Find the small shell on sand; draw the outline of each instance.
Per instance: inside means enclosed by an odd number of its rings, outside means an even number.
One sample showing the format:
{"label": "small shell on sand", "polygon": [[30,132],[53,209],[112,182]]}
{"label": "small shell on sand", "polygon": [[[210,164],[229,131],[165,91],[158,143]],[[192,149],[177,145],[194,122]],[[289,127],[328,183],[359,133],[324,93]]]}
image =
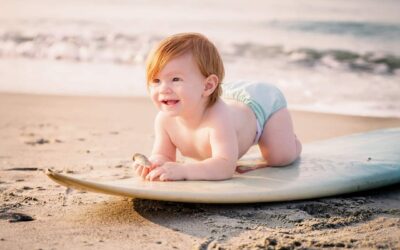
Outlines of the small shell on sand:
{"label": "small shell on sand", "polygon": [[151,166],[152,164],[145,155],[139,153],[135,153],[133,156],[133,161],[138,164],[144,166]]}

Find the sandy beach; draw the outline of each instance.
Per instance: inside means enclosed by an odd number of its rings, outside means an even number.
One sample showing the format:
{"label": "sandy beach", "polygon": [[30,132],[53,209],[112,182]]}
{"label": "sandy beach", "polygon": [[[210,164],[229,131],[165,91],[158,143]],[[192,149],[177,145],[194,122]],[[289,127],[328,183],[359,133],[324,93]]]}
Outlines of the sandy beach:
{"label": "sandy beach", "polygon": [[[99,179],[117,179],[132,176],[131,157],[134,152],[150,153],[153,139],[153,121],[156,111],[147,98],[99,97],[77,97],[11,94],[1,93],[0,101],[0,249],[213,249],[298,249],[333,248],[400,249],[400,185],[354,194],[303,201],[233,205],[188,204],[123,198],[77,191],[67,194],[65,188],[51,181],[42,171],[47,168],[63,171],[70,174]],[[291,110],[297,135],[304,143],[376,129],[400,126],[400,119],[336,115]],[[31,216],[33,221],[11,222],[16,212]]]}

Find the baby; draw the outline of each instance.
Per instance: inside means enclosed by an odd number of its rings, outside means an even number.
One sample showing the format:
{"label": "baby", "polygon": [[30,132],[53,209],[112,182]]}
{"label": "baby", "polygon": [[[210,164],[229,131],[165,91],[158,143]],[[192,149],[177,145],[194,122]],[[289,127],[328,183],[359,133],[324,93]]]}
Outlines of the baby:
{"label": "baby", "polygon": [[[147,58],[147,84],[152,101],[159,111],[155,120],[155,141],[150,159],[151,165],[147,166],[136,164],[136,174],[149,181],[194,180],[221,180],[231,178],[235,172],[237,160],[243,156],[253,144],[258,144],[263,157],[270,166],[282,166],[290,164],[299,157],[302,148],[301,144],[294,134],[291,118],[286,106],[285,98],[277,88],[265,83],[237,82],[221,85],[224,77],[224,66],[216,47],[203,35],[196,33],[184,33],[174,35],[163,40]],[[197,162],[183,163],[176,162],[176,153],[178,149],[184,157],[196,158]]]}

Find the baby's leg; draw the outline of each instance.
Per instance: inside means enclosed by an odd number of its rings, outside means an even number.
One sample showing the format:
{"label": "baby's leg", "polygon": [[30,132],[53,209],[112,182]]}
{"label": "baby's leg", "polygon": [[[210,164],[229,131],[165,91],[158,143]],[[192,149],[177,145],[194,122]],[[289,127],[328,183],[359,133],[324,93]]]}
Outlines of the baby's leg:
{"label": "baby's leg", "polygon": [[291,117],[289,111],[285,108],[278,111],[271,116],[265,125],[260,140],[258,144],[260,148],[263,158],[268,161],[268,165],[275,166],[282,166],[287,165],[291,163],[298,158],[301,152],[302,148],[301,144],[294,133],[293,128]]}

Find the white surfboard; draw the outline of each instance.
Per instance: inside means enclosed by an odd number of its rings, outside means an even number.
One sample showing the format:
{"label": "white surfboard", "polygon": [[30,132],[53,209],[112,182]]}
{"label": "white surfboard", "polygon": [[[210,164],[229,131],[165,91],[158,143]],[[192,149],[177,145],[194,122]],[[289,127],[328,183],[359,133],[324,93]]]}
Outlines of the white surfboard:
{"label": "white surfboard", "polygon": [[[47,170],[48,177],[60,184],[71,188],[106,194],[157,200],[184,202],[213,203],[242,203],[263,202],[284,201],[315,198],[342,194],[376,188],[400,182],[400,128],[393,129],[379,130],[366,133],[351,135],[305,145],[300,159],[291,165],[284,167],[268,167],[258,169],[241,174],[236,174],[232,179],[223,181],[188,181],[166,182],[151,182],[143,181],[137,177],[121,180],[105,181],[87,180]],[[254,155],[244,156],[242,163],[246,166],[252,167],[257,161],[258,157]]]}

